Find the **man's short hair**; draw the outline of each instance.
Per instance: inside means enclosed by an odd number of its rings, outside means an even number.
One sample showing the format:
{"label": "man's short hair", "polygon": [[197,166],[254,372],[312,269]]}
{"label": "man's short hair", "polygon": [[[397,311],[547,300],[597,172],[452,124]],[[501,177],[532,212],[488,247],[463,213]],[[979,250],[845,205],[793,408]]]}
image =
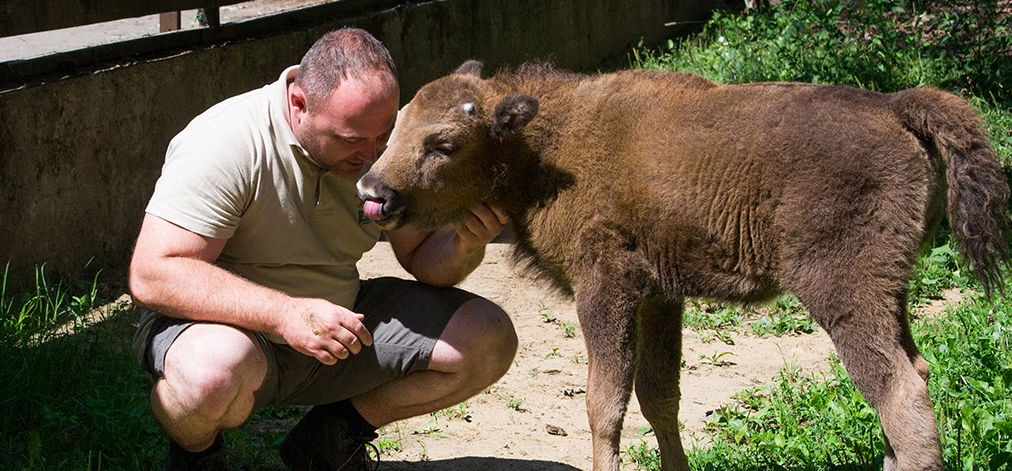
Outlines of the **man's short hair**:
{"label": "man's short hair", "polygon": [[327,99],[344,79],[359,79],[375,76],[385,81],[391,81],[396,87],[396,69],[389,52],[382,43],[365,30],[354,28],[342,28],[326,34],[316,41],[303,57],[295,82],[305,93],[310,106],[314,103]]}

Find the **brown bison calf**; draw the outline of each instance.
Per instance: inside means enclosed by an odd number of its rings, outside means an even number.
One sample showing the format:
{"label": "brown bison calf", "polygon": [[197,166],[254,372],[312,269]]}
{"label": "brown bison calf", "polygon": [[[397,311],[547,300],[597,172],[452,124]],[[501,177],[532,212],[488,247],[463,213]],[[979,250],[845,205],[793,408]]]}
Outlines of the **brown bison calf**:
{"label": "brown bison calf", "polygon": [[677,426],[682,307],[685,296],[740,302],[763,301],[784,290],[794,293],[830,336],[852,379],[879,413],[886,440],[886,470],[941,470],[940,445],[926,383],[928,370],[909,332],[906,302],[911,266],[946,208],[958,246],[988,291],[999,287],[1009,253],[1005,236],[1008,187],[975,111],[959,97],[929,88],[882,94],[847,87],[786,83],[719,86],[689,74],[625,71],[595,77],[562,72],[546,66],[527,66],[482,80],[480,62],[466,62],[455,73],[424,86],[401,113],[387,150],[358,184],[368,215],[387,228],[407,224],[431,230],[461,221],[479,201],[506,209],[512,218],[516,256],[559,289],[574,295],[589,354],[588,414],[593,435],[594,470],[617,470],[621,424],[634,382],[643,412],[655,430],[665,470],[688,469]]}

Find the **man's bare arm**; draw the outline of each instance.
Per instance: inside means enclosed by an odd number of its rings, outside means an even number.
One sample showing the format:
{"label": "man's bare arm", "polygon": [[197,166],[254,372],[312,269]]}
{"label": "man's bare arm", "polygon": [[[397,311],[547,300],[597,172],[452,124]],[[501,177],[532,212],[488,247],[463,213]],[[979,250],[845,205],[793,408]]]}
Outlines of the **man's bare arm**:
{"label": "man's bare arm", "polygon": [[360,351],[362,345],[371,345],[371,336],[361,321],[364,317],[322,299],[291,297],[283,293],[257,284],[226,271],[213,263],[223,251],[226,241],[197,234],[147,213],[143,222],[130,266],[129,287],[135,303],[165,315],[181,318],[216,322],[277,335],[285,339],[293,348],[328,365]]}
{"label": "man's bare arm", "polygon": [[409,227],[388,231],[387,236],[400,264],[419,281],[436,286],[452,286],[460,282],[476,268],[484,258],[485,248],[488,243],[503,231],[509,219],[505,213],[498,209],[482,205],[471,208],[471,217],[459,227],[453,230],[430,232],[417,231]]}

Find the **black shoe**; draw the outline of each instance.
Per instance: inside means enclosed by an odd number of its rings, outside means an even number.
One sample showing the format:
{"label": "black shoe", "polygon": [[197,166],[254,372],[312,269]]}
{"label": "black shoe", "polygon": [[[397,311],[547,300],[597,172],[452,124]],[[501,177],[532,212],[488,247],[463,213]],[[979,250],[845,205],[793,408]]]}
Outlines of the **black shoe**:
{"label": "black shoe", "polygon": [[288,468],[294,471],[371,471],[378,469],[378,462],[370,456],[370,447],[378,457],[375,447],[370,442],[379,436],[374,432],[355,432],[346,419],[325,406],[318,406],[312,408],[292,429],[282,443],[280,450],[281,459]]}
{"label": "black shoe", "polygon": [[174,441],[170,439],[168,451],[164,467],[165,471],[223,471],[227,470],[223,445],[222,435],[218,434],[211,446],[205,450],[195,453],[187,451],[180,446]]}

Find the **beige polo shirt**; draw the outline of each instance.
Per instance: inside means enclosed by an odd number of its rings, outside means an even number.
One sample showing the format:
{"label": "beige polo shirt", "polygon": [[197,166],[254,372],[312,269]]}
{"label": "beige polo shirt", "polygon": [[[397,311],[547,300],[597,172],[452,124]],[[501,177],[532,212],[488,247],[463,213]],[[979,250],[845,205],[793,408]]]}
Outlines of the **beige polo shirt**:
{"label": "beige polo shirt", "polygon": [[348,308],[353,306],[359,287],[356,263],[378,240],[381,229],[362,215],[354,180],[336,177],[315,163],[296,140],[285,118],[287,85],[296,76],[297,66],[286,69],[277,82],[223,101],[196,117],[170,142],[162,172],[146,212],[201,235],[228,240],[216,264],[254,282],[300,297],[319,297]]}

